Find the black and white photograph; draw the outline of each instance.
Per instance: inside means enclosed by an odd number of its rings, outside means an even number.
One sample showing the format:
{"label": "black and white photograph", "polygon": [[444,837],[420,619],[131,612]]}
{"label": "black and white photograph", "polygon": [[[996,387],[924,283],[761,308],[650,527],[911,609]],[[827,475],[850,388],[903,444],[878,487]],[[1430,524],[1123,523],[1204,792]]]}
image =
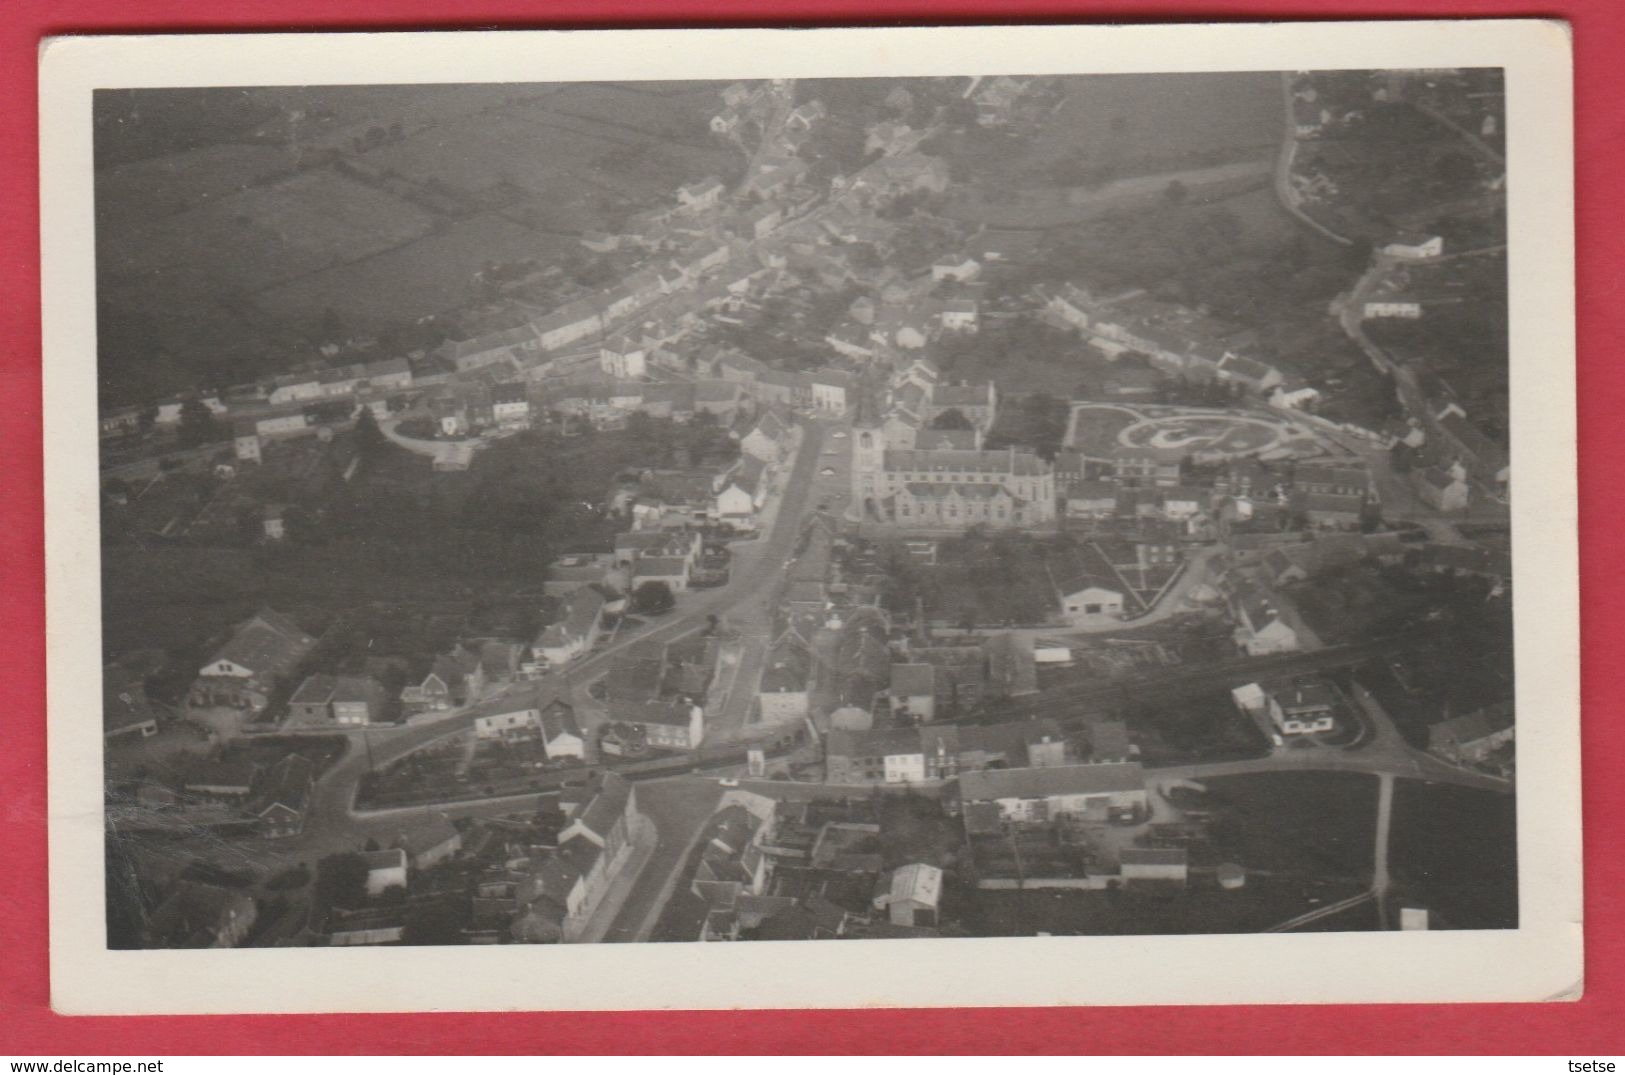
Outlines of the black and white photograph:
{"label": "black and white photograph", "polygon": [[[1521,176],[1505,64],[1314,65],[1312,52],[1248,70],[1051,70],[1010,51],[977,73],[857,74],[661,78],[626,64],[589,79],[96,85],[88,95],[94,293],[78,296],[97,431],[91,504],[82,504],[85,632],[66,638],[100,713],[72,718],[99,759],[100,920],[74,926],[102,950],[483,948],[550,974],[549,946],[764,948],[789,979],[803,958],[890,962],[980,960],[989,939],[1027,939],[1023,960],[1094,938],[1257,937],[1258,945],[1407,943],[1378,934],[1517,935],[1529,912],[1520,819],[1555,781],[1526,786],[1526,739],[1568,749],[1573,669],[1528,664],[1525,586],[1567,595],[1562,520],[1515,528],[1530,489],[1572,500],[1572,457],[1526,456],[1512,371],[1571,385],[1563,326],[1545,354],[1522,354],[1511,315],[1523,235],[1508,219]],[[325,977],[370,957],[312,953]],[[1551,556],[1559,581],[1524,574],[1527,559]]]}

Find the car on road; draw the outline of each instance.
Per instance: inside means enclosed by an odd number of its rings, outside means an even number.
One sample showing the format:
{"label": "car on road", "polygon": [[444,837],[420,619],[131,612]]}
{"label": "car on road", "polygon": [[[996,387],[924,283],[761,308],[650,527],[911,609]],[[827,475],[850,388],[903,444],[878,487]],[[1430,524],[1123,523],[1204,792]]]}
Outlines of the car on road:
{"label": "car on road", "polygon": [[725,777],[718,779],[718,786],[726,788],[738,788],[740,781],[736,778],[731,778]]}
{"label": "car on road", "polygon": [[835,476],[836,472],[832,467],[825,467],[820,470],[820,475],[826,477],[831,477]]}
{"label": "car on road", "polygon": [[847,437],[847,433],[843,430],[836,430],[830,435],[835,439],[844,439]]}

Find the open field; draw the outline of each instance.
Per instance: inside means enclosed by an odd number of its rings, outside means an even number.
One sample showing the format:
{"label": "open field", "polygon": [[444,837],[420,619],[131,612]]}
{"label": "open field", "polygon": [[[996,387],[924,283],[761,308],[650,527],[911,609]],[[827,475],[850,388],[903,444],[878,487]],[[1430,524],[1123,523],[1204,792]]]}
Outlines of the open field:
{"label": "open field", "polygon": [[1078,150],[1104,160],[1157,159],[1168,154],[1170,145],[1185,153],[1274,148],[1280,132],[1280,94],[1278,76],[1268,72],[1225,72],[1221,73],[1096,75],[1068,78],[1066,98],[1045,126],[1041,152],[1060,158]]}
{"label": "open field", "polygon": [[233,290],[252,291],[404,244],[429,232],[433,219],[411,203],[358,182],[331,169],[320,169],[251,189],[168,218],[99,228],[99,272],[104,281],[115,282],[122,276],[139,276],[151,295],[168,293],[174,301]]}
{"label": "open field", "polygon": [[1518,927],[1516,803],[1514,796],[1401,779],[1395,789],[1391,868],[1397,888],[1397,905],[1424,906],[1432,913],[1432,928],[1485,929]]}
{"label": "open field", "polygon": [[352,150],[356,136],[364,136],[372,127],[387,130],[398,124],[405,135],[435,125],[464,122],[505,105],[544,96],[563,88],[552,84],[453,83],[449,84],[376,85],[301,87],[258,87],[243,91],[254,103],[278,113],[254,132],[260,137],[282,140],[294,138],[308,149]]}
{"label": "open field", "polygon": [[227,143],[207,146],[100,170],[94,178],[97,216],[109,222],[154,220],[225,199],[251,188],[292,174],[298,165],[290,151],[280,146]]}
{"label": "open field", "polygon": [[[718,84],[577,84],[255,88],[228,95],[163,90],[98,98],[97,129],[110,132],[97,181],[98,287],[106,403],[142,402],[200,384],[227,383],[272,373],[309,350],[309,321],[331,306],[347,328],[373,330],[453,309],[467,302],[470,273],[488,261],[534,257],[546,261],[576,250],[573,233],[613,223],[638,206],[669,198],[679,184],[737,167],[738,153],[710,137],[704,122],[719,107]],[[506,218],[469,213],[501,207]]]}
{"label": "open field", "polygon": [[1180,806],[1211,811],[1206,849],[1194,849],[1193,859],[1206,866],[1232,861],[1248,869],[1286,877],[1334,878],[1368,884],[1373,863],[1376,816],[1377,780],[1368,774],[1316,772],[1273,772],[1203,779],[1206,795],[1181,796]]}
{"label": "open field", "polygon": [[[1358,890],[1342,882],[1250,877],[1244,888],[1233,892],[1220,889],[1210,875],[1194,874],[1188,887],[1183,889],[972,891],[950,886],[945,897],[944,915],[956,910],[949,898],[958,894],[963,924],[975,935],[1030,936],[1041,932],[1059,935],[1219,934],[1257,932],[1313,909],[1346,898]],[[1345,928],[1370,928],[1352,924]]]}
{"label": "open field", "polygon": [[976,131],[948,143],[949,156],[991,187],[1054,185],[1057,164],[1079,173],[1107,177],[1150,174],[1268,155],[1279,142],[1281,105],[1278,75],[1265,72],[1075,76],[1064,79],[1064,98],[1038,127],[1039,138],[1019,141],[994,132]]}
{"label": "open field", "polygon": [[484,214],[446,226],[408,245],[307,275],[297,280],[259,292],[253,301],[270,315],[291,319],[314,318],[329,306],[339,313],[345,324],[366,327],[399,322],[453,310],[470,300],[473,276],[485,263],[509,260],[557,258],[575,245],[569,241],[541,233],[494,214]]}

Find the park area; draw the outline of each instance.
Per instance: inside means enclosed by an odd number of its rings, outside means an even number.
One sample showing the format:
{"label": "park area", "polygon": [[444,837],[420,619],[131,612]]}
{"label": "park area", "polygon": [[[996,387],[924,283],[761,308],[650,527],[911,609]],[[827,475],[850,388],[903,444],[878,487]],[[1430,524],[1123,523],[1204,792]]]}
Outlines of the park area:
{"label": "park area", "polygon": [[1251,456],[1269,457],[1291,454],[1298,450],[1318,450],[1311,439],[1286,420],[1266,416],[1163,408],[1133,408],[1118,404],[1082,403],[1074,404],[1066,444],[1090,458],[1105,459],[1126,448],[1171,462],[1195,457],[1204,460],[1220,460]]}

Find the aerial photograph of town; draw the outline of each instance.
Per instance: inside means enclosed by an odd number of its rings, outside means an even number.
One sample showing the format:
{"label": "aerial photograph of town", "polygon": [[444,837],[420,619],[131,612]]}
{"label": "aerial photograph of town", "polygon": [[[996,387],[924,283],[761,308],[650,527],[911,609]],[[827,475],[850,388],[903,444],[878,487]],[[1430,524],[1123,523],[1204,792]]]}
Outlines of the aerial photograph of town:
{"label": "aerial photograph of town", "polygon": [[120,950],[1517,929],[1518,924],[1503,71],[1438,69],[96,90],[94,118],[106,947]]}

